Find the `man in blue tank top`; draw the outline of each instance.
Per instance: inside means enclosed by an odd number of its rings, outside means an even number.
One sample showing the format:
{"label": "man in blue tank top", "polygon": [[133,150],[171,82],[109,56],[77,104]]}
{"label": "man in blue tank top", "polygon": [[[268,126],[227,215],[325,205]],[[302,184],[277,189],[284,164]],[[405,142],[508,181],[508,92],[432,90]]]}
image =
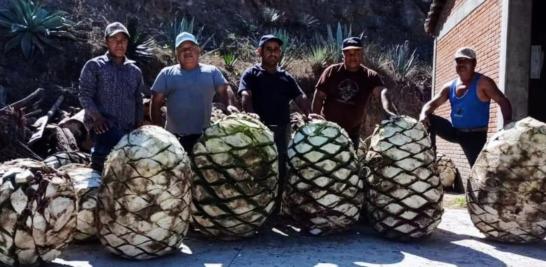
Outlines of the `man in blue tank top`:
{"label": "man in blue tank top", "polygon": [[[450,142],[455,142],[460,144],[471,166],[473,166],[476,160],[478,155],[486,142],[489,119],[490,103],[492,99],[498,104],[502,112],[504,125],[508,124],[511,120],[512,115],[512,111],[510,102],[498,88],[492,79],[482,74],[475,72],[476,63],[477,63],[475,50],[467,47],[462,47],[455,52],[456,70],[458,78],[445,84],[440,93],[436,95],[428,102],[423,107],[420,116],[420,120],[425,126],[429,128],[432,144],[436,149],[435,138],[436,134]],[[451,105],[451,122],[441,117],[432,114],[435,110],[448,100]]]}

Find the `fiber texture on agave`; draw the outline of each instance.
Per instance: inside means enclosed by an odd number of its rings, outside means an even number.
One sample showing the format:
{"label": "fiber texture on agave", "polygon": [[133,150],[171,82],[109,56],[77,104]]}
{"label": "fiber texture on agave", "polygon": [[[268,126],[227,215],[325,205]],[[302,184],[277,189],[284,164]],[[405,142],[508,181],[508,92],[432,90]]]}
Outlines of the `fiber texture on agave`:
{"label": "fiber texture on agave", "polygon": [[188,156],[174,135],[157,126],[143,126],[122,138],[109,155],[105,165],[102,184],[99,191],[98,214],[98,235],[101,242],[110,252],[128,258],[142,260],[164,255],[178,249],[189,227],[191,194],[191,170]]}
{"label": "fiber texture on agave", "polygon": [[443,188],[439,178],[436,174],[434,166],[434,153],[425,128],[413,118],[404,116],[397,118],[383,121],[374,131],[366,158],[366,163],[369,169],[366,179],[365,191],[366,207],[369,219],[374,229],[389,238],[395,238],[408,240],[420,238],[429,235],[439,224],[443,210],[442,206]]}
{"label": "fiber texture on agave", "polygon": [[207,128],[199,141],[194,147],[192,160],[196,175],[194,179],[192,211],[194,227],[205,236],[221,239],[237,239],[254,235],[258,229],[273,211],[278,188],[278,156],[271,131],[257,119],[245,114],[233,114],[224,118]]}
{"label": "fiber texture on agave", "polygon": [[86,165],[90,163],[90,155],[86,153],[77,151],[73,151],[69,152],[59,152],[52,155],[48,157],[43,162],[48,166],[56,169],[68,164],[73,163],[85,164]]}
{"label": "fiber texture on agave", "polygon": [[10,266],[29,265],[39,264],[54,260],[72,239],[76,224],[76,211],[77,205],[75,193],[68,177],[45,165],[41,162],[29,159],[17,159],[0,165],[1,184],[0,189],[0,263]]}
{"label": "fiber texture on agave", "polygon": [[438,175],[442,184],[444,188],[452,187],[457,177],[458,173],[456,166],[452,160],[444,154],[438,153],[436,157],[436,166]]}
{"label": "fiber texture on agave", "polygon": [[485,146],[472,169],[472,174],[467,185],[467,196],[468,208],[474,225],[488,238],[505,242],[522,243],[542,240],[546,235],[546,124],[531,118],[525,118],[515,124],[514,128],[497,132]]}
{"label": "fiber texture on agave", "polygon": [[78,201],[76,232],[73,239],[80,240],[87,240],[95,237],[97,232],[96,227],[96,218],[97,198],[98,192],[101,182],[101,174],[94,170],[82,164],[72,163],[61,167],[58,170],[67,174],[71,181],[74,187]]}
{"label": "fiber texture on agave", "polygon": [[290,216],[300,227],[312,234],[325,234],[345,230],[359,219],[363,201],[363,182],[358,175],[359,167],[351,141],[346,132],[335,123],[323,120],[312,120],[297,130],[289,144],[288,153],[288,179],[283,199],[283,212]]}

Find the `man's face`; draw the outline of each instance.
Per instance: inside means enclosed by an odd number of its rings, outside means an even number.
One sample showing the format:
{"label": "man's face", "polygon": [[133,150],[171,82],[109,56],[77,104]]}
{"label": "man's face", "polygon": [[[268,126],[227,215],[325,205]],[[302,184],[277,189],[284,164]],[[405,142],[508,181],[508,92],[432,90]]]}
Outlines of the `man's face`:
{"label": "man's face", "polygon": [[362,49],[351,49],[347,50],[343,50],[343,62],[345,66],[348,70],[356,70],[359,68],[362,63]]}
{"label": "man's face", "polygon": [[109,52],[113,57],[117,57],[119,58],[124,57],[127,51],[128,42],[128,38],[126,34],[120,32],[112,36],[106,38],[106,44]]}
{"label": "man's face", "polygon": [[260,55],[262,59],[262,63],[269,66],[276,66],[280,62],[282,51],[280,44],[276,41],[272,40],[265,43],[259,50]]}
{"label": "man's face", "polygon": [[198,65],[199,61],[199,56],[200,50],[198,46],[194,43],[190,41],[185,41],[177,47],[177,58],[179,62],[184,68],[189,69],[193,68]]}
{"label": "man's face", "polygon": [[463,79],[467,79],[471,78],[474,72],[476,64],[476,60],[475,59],[463,58],[457,58],[456,60],[455,58],[456,64],[456,71],[459,76]]}

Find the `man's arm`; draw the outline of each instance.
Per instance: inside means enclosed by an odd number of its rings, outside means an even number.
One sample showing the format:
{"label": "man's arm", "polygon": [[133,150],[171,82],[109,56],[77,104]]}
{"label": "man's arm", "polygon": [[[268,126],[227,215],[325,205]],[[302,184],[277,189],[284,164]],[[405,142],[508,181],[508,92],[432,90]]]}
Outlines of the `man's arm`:
{"label": "man's arm", "polygon": [[102,134],[108,130],[108,125],[107,121],[98,110],[98,109],[94,100],[97,90],[97,81],[96,77],[97,69],[96,71],[97,66],[96,62],[88,61],[84,66],[80,75],[79,82],[79,87],[78,98],[82,107],[84,108],[86,113],[92,118],[93,122],[92,130],[93,130],[98,134]]}
{"label": "man's arm", "polygon": [[310,113],[310,109],[307,96],[304,94],[300,94],[302,95],[297,96],[294,100],[298,107],[306,116]]}
{"label": "man's arm", "polygon": [[217,86],[215,89],[217,97],[216,100],[220,103],[227,109],[227,107],[231,104],[229,99],[228,90],[228,86],[227,84],[224,84]]}
{"label": "man's arm", "polygon": [[140,80],[138,88],[135,93],[135,102],[136,106],[135,111],[135,127],[139,127],[143,124],[144,116],[144,107],[142,94],[144,93],[145,89],[145,85],[143,79],[142,74],[140,74]]}
{"label": "man's arm", "polygon": [[252,99],[252,94],[249,90],[245,90],[240,92],[242,99],[242,107],[243,111],[250,113],[254,113]]}
{"label": "man's arm", "polygon": [[319,114],[321,114],[322,109],[327,96],[324,92],[317,89],[316,89],[314,93],[311,106],[312,106],[312,113]]}
{"label": "man's arm", "polygon": [[484,81],[485,85],[483,86],[484,92],[487,97],[495,101],[499,105],[501,112],[503,116],[503,120],[504,126],[511,122],[512,118],[512,109],[510,101],[506,97],[498,88],[493,80],[489,78],[485,78]]}
{"label": "man's arm", "polygon": [[383,111],[389,115],[389,117],[393,117],[397,116],[397,111],[389,97],[388,90],[386,87],[382,86],[375,86],[373,90],[375,97],[380,97],[382,105]]}
{"label": "man's arm", "polygon": [[429,115],[430,115],[440,106],[448,100],[449,96],[449,90],[450,84],[445,84],[440,93],[435,95],[431,100],[424,104],[424,106],[423,106],[419,117],[419,121],[423,123],[426,127],[430,127]]}
{"label": "man's arm", "polygon": [[163,120],[161,112],[161,107],[164,105],[166,96],[162,93],[157,92],[153,91],[152,94],[150,102],[150,110],[151,122],[155,125],[162,127],[165,125],[161,125],[163,121]]}

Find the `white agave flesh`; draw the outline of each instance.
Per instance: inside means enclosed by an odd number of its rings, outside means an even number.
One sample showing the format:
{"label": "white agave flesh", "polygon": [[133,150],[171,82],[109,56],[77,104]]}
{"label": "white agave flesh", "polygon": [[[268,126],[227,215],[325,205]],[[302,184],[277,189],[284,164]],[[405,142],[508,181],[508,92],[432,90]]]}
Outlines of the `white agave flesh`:
{"label": "white agave flesh", "polygon": [[[344,130],[334,123],[321,120],[313,120],[299,128],[289,145],[288,153],[291,166],[288,179],[288,186],[285,190],[286,194],[283,199],[284,211],[311,234],[325,234],[344,230],[358,220],[363,199],[362,190],[363,184],[361,179],[356,175],[358,171],[355,154],[350,140]],[[315,216],[318,212],[322,216]]]}
{"label": "white agave flesh", "polygon": [[98,236],[102,244],[106,246],[108,250],[123,257],[135,259],[148,259],[167,254],[176,250],[187,230],[190,217],[188,212],[191,198],[190,180],[191,172],[189,161],[182,147],[175,137],[162,128],[153,126],[144,126],[132,132],[121,140],[109,156],[105,166],[103,185],[99,190],[97,199],[98,209]]}
{"label": "white agave flesh", "polygon": [[366,210],[375,229],[389,238],[411,239],[424,237],[430,234],[439,223],[443,210],[441,204],[443,193],[442,187],[436,174],[433,162],[434,156],[431,145],[424,127],[414,119],[404,116],[393,120],[383,121],[374,131],[366,157],[367,162],[371,171],[367,174],[366,183]]}

